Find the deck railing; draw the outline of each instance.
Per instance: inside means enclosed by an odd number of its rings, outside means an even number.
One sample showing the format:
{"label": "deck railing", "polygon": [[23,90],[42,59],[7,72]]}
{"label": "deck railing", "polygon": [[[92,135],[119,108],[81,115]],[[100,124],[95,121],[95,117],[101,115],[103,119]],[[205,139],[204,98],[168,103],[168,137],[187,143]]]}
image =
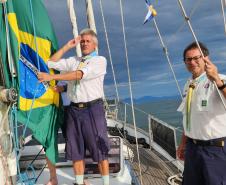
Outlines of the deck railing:
{"label": "deck railing", "polygon": [[[161,147],[172,157],[176,160],[176,150],[178,146],[178,142],[181,136],[182,132],[182,130],[174,127],[161,120],[139,108],[135,107],[134,109],[135,115],[135,120],[137,128],[140,134],[142,132],[142,136],[146,136],[145,138],[147,143],[151,146],[154,143],[158,144]],[[115,118],[113,119],[120,120],[123,124],[124,132],[130,128],[134,127],[133,126],[132,111],[131,105],[127,103],[121,102],[117,103],[116,101],[111,101],[111,103],[108,103],[108,117]],[[138,138],[141,137],[138,133]]]}

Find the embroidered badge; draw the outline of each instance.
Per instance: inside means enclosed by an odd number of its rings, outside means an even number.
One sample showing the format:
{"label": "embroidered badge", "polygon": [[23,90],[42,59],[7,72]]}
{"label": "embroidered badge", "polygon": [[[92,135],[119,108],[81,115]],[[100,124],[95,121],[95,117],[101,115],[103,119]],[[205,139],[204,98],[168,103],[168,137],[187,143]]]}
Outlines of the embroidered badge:
{"label": "embroidered badge", "polygon": [[207,100],[202,100],[202,105],[201,103],[202,107],[206,107],[207,105]]}

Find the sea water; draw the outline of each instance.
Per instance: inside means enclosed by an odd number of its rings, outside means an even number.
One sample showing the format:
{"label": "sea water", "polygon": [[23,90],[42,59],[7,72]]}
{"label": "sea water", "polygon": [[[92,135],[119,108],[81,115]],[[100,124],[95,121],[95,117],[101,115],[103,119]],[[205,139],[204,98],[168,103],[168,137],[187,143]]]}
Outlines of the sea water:
{"label": "sea water", "polygon": [[[151,101],[147,102],[133,105],[138,109],[135,109],[135,119],[137,127],[141,128],[144,130],[148,131],[148,116],[150,115],[166,123],[167,124],[172,126],[176,128],[177,140],[179,141],[181,137],[182,129],[183,131],[182,122],[182,116],[181,112],[178,112],[177,109],[179,106],[181,101],[178,99],[163,99],[159,100]],[[119,111],[119,116],[118,118],[127,122],[128,123],[132,124],[133,122],[132,110],[130,105],[126,105],[126,117],[125,114],[125,106],[120,106]]]}

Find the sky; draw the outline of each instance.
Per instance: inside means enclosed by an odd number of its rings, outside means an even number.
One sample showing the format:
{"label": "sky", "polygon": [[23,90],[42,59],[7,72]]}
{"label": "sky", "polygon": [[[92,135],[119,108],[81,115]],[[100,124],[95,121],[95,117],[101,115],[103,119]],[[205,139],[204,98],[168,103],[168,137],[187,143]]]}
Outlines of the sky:
{"label": "sky", "polygon": [[[144,0],[122,0],[123,11],[124,13],[125,33],[128,52],[128,59],[131,78],[133,97],[138,98],[145,96],[152,96],[156,97],[169,96],[179,96],[179,92],[168,63],[152,20],[143,25],[143,22],[147,12],[147,8]],[[100,7],[100,2],[102,2],[109,42],[120,100],[129,97],[128,75],[127,71],[120,10],[120,0],[93,0],[93,5],[99,43],[99,55],[105,56],[108,61],[107,73],[105,77],[105,93],[107,97],[114,97],[116,96],[113,78],[106,41]],[[184,8],[187,14],[190,15],[190,21],[197,39],[206,44],[210,51],[210,57],[213,63],[216,64],[220,73],[226,74],[226,34],[224,30],[224,25],[221,7],[221,0],[190,0],[188,1],[183,1]],[[155,19],[164,42],[167,48],[171,62],[181,89],[190,75],[185,68],[182,56],[184,48],[194,40],[190,30],[183,17],[177,0],[153,0],[152,3],[157,11],[157,15]],[[54,26],[60,47],[73,37],[71,24],[67,8],[66,0],[44,0],[44,2]],[[79,30],[80,31],[87,26],[86,19],[85,0],[75,0],[74,2]],[[71,51],[65,56],[75,55],[75,51]]]}

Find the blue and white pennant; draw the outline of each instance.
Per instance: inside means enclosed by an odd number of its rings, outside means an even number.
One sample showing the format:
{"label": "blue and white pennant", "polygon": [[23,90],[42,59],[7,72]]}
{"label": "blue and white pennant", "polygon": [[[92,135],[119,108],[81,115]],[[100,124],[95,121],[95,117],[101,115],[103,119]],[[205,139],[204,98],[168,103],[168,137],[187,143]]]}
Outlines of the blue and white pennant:
{"label": "blue and white pennant", "polygon": [[155,10],[153,6],[149,0],[145,0],[146,5],[148,9],[148,12],[144,20],[143,24],[145,24],[146,23],[157,15],[157,11]]}

